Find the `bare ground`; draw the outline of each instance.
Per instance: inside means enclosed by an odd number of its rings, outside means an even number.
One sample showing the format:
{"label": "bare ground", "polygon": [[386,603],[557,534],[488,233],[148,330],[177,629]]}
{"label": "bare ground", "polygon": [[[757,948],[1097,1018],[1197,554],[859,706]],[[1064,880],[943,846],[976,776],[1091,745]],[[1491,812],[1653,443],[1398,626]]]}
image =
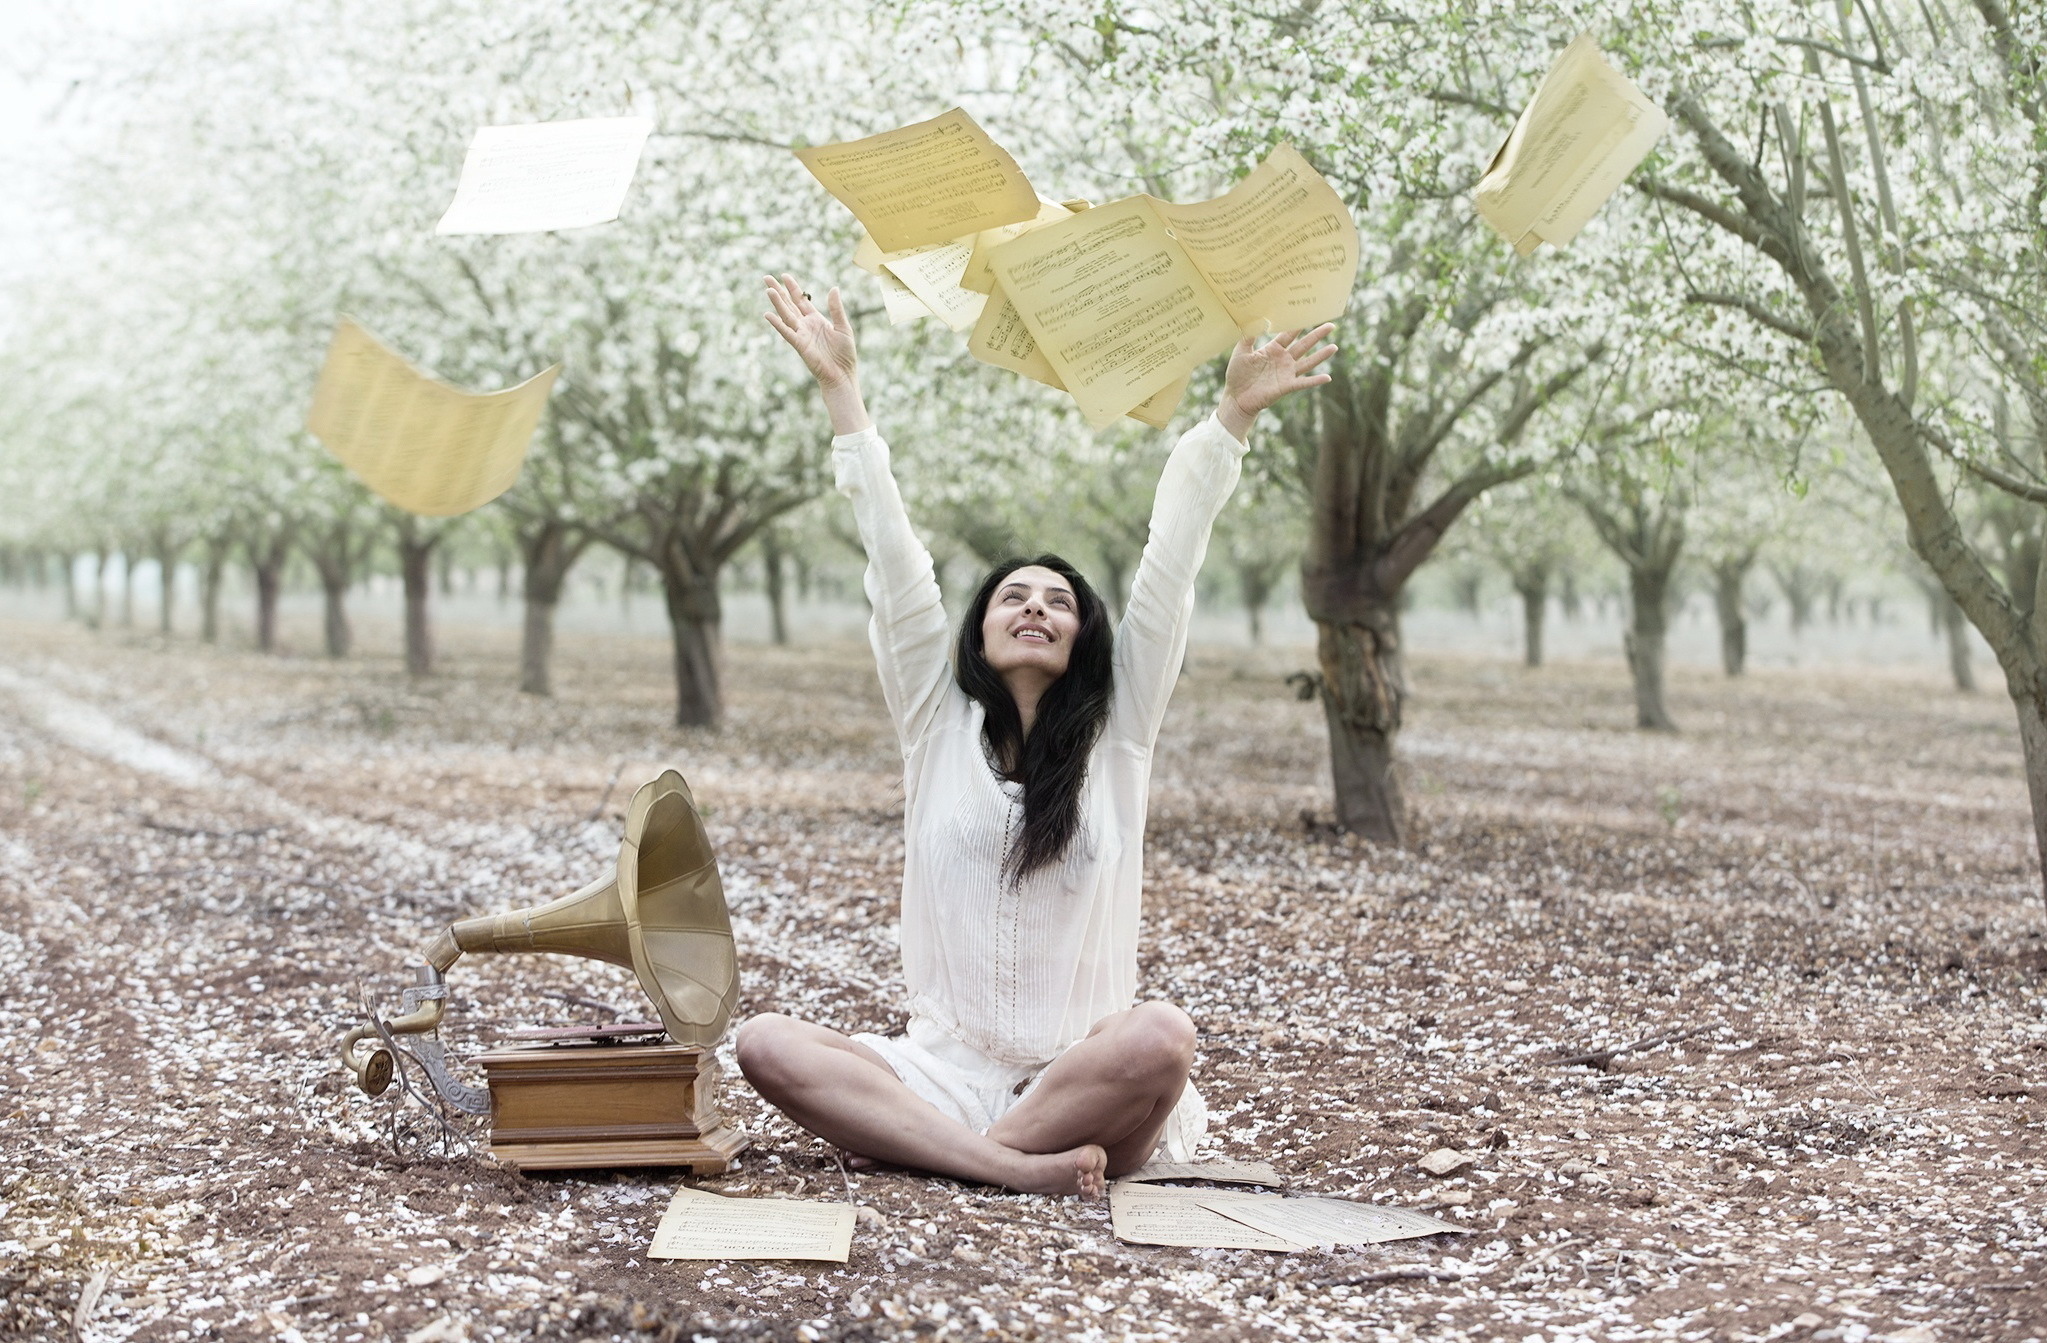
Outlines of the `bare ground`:
{"label": "bare ground", "polygon": [[[0,1336],[43,1339],[942,1338],[2025,1339],[2047,1335],[2047,947],[2009,704],[1909,673],[1677,676],[1678,737],[1636,734],[1620,668],[1421,658],[1407,749],[1418,837],[1395,853],[1329,835],[1319,714],[1280,683],[1302,655],[1198,652],[1161,743],[1151,830],[1143,988],[1194,1013],[1217,1154],[1272,1159],[1303,1190],[1437,1208],[1472,1234],[1329,1254],[1164,1250],[1115,1241],[1104,1208],[891,1173],[851,1176],[735,1082],[726,1099],[755,1141],[723,1192],[852,1199],[868,1207],[847,1266],[648,1262],[642,1257],[676,1172],[522,1176],[483,1157],[480,1131],[446,1151],[423,1112],[345,1089],[331,1048],[357,1017],[357,978],[390,1003],[404,957],[454,916],[551,899],[608,865],[630,786],[666,763],[688,774],[718,842],[741,938],[746,1011],[784,1009],[846,1029],[892,1029],[900,802],[888,732],[863,647],[729,650],[730,725],[716,736],[670,729],[664,653],[654,642],[589,637],[563,649],[555,702],[514,694],[509,642],[461,630],[441,675],[414,685],[388,660],[269,659],[30,623],[0,625]],[[459,964],[448,1045],[466,1058],[519,1025],[590,1021],[564,994],[633,1006],[630,976],[588,961],[505,957]],[[1476,1166],[1439,1181],[1414,1163],[1444,1145],[1478,1153]],[[1599,1067],[1553,1060],[1662,1036]]]}

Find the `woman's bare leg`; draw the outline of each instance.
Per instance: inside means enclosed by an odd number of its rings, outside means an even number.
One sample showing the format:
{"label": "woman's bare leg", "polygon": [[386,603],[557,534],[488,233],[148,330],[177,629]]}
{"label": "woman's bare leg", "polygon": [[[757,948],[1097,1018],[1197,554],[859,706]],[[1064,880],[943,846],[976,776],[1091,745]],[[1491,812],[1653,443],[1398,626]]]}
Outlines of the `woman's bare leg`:
{"label": "woman's bare leg", "polygon": [[990,1138],[1023,1151],[1052,1150],[1080,1143],[1099,1144],[1107,1154],[1106,1174],[1113,1178],[1138,1168],[1149,1157],[1185,1087],[1193,1060],[1196,1032],[1191,1019],[1180,1008],[1164,1002],[1150,1002],[1108,1017],[1049,1066],[1036,1088],[988,1131]]}
{"label": "woman's bare leg", "polygon": [[758,1092],[802,1127],[847,1151],[883,1162],[1033,1193],[1101,1195],[1107,1156],[1100,1145],[1084,1141],[1026,1151],[972,1131],[911,1092],[876,1052],[834,1031],[778,1014],[762,1014],[744,1022],[737,1039],[740,1069]]}

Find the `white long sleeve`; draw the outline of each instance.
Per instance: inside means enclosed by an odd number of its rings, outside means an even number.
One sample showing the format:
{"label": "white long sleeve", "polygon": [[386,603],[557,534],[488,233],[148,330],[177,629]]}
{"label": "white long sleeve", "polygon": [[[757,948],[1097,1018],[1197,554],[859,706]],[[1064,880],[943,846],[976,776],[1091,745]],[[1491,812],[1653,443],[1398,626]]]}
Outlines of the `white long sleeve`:
{"label": "white long sleeve", "polygon": [[1244,447],[1211,418],[1183,435],[1172,453],[1157,490],[1150,535],[1114,649],[1116,685],[1107,728],[1095,749],[1081,800],[1081,827],[1062,861],[1011,884],[1002,869],[1022,824],[1021,786],[1003,780],[985,755],[982,708],[959,689],[948,664],[948,629],[930,559],[908,523],[880,435],[870,430],[833,440],[838,487],[851,498],[869,564],[864,584],[874,608],[871,635],[885,697],[899,733],[905,762],[906,837],[900,933],[909,1008],[996,1061],[1029,1065],[1051,1060],[1105,1016],[1133,1005],[1137,987],[1137,934],[1142,901],[1143,847],[1152,747],[1183,656],[1197,575],[1215,518],[1237,482]]}

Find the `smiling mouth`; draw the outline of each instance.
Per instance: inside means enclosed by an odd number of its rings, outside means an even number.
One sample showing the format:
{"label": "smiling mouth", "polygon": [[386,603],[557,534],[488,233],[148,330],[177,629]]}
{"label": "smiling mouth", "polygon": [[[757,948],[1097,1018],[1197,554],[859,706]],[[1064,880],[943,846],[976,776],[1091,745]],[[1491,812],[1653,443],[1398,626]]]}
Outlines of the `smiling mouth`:
{"label": "smiling mouth", "polygon": [[1018,630],[1013,634],[1013,638],[1020,640],[1030,640],[1049,644],[1052,640],[1049,632],[1032,627],[1026,627]]}

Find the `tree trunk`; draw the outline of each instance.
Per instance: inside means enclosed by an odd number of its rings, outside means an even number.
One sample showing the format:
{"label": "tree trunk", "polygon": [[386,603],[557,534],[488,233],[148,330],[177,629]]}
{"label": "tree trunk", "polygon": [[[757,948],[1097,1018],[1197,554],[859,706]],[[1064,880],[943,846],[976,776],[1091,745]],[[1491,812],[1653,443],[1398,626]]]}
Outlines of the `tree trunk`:
{"label": "tree trunk", "polygon": [[1566,620],[1574,623],[1582,618],[1583,610],[1582,599],[1574,572],[1567,568],[1561,574],[1560,606]]}
{"label": "tree trunk", "polygon": [[1969,640],[1969,627],[1963,610],[1943,587],[1937,597],[1939,620],[1946,637],[1949,666],[1956,690],[1965,693],[1972,693],[1977,689]]}
{"label": "tree trunk", "polygon": [[157,547],[156,558],[160,568],[159,582],[159,632],[168,638],[173,632],[173,618],[176,572],[176,548],[167,543]]}
{"label": "tree trunk", "polygon": [[789,642],[786,605],[785,556],[778,535],[771,529],[766,529],[761,535],[761,547],[764,575],[764,585],[770,608],[772,639],[777,646],[786,646]]}
{"label": "tree trunk", "polygon": [[1321,676],[1320,692],[1329,733],[1338,827],[1386,844],[1404,844],[1407,831],[1406,805],[1395,767],[1395,749],[1406,693],[1399,625],[1398,594],[1386,600],[1358,608],[1355,621],[1318,620],[1318,658]]}
{"label": "tree trunk", "polygon": [[78,619],[80,615],[80,606],[78,600],[76,572],[77,555],[65,551],[59,557],[62,566],[60,571],[63,592],[66,621]]}
{"label": "tree trunk", "polygon": [[1262,614],[1269,603],[1280,574],[1280,566],[1276,564],[1252,562],[1243,562],[1236,566],[1240,597],[1247,616],[1250,642],[1254,647],[1263,646],[1264,636]]}
{"label": "tree trunk", "polygon": [[1544,628],[1548,591],[1548,571],[1539,569],[1518,573],[1514,577],[1513,584],[1522,601],[1524,616],[1524,664],[1528,669],[1542,666],[1544,651]]}
{"label": "tree trunk", "polygon": [[1678,729],[1665,704],[1665,656],[1668,622],[1669,567],[1633,567],[1630,573],[1631,625],[1625,636],[1625,651],[1634,685],[1638,728],[1670,732]]}
{"label": "tree trunk", "polygon": [[1713,567],[1715,607],[1719,625],[1721,657],[1725,675],[1731,678],[1744,674],[1746,652],[1745,579],[1749,564],[1736,558],[1722,561]]}
{"label": "tree trunk", "polygon": [[722,612],[716,571],[707,576],[698,571],[676,572],[664,568],[661,575],[664,599],[671,627],[677,697],[676,724],[683,727],[717,727],[722,713],[719,671]]}
{"label": "tree trunk", "polygon": [[206,559],[201,580],[201,640],[208,644],[217,644],[219,636],[219,604],[230,543],[223,539],[210,539],[207,544]]}
{"label": "tree trunk", "polygon": [[324,643],[327,656],[333,659],[346,658],[352,646],[352,631],[346,609],[346,596],[351,576],[345,559],[316,555],[314,561],[323,592],[323,621]]}
{"label": "tree trunk", "polygon": [[135,566],[132,554],[124,549],[121,553],[119,620],[120,628],[132,629],[135,623],[134,608]]}
{"label": "tree trunk", "polygon": [[572,539],[567,526],[550,519],[519,535],[524,575],[524,621],[520,665],[520,691],[541,696],[551,696],[551,665],[555,613],[569,573],[588,542]]}
{"label": "tree trunk", "polygon": [[433,581],[433,560],[440,538],[439,532],[423,538],[414,520],[409,516],[401,519],[398,531],[398,547],[404,596],[405,661],[408,674],[418,677],[429,675],[433,670],[434,652],[429,604]]}
{"label": "tree trunk", "polygon": [[276,651],[277,641],[278,608],[288,547],[281,533],[261,548],[252,546],[250,552],[257,598],[256,638],[258,650],[269,654]]}

